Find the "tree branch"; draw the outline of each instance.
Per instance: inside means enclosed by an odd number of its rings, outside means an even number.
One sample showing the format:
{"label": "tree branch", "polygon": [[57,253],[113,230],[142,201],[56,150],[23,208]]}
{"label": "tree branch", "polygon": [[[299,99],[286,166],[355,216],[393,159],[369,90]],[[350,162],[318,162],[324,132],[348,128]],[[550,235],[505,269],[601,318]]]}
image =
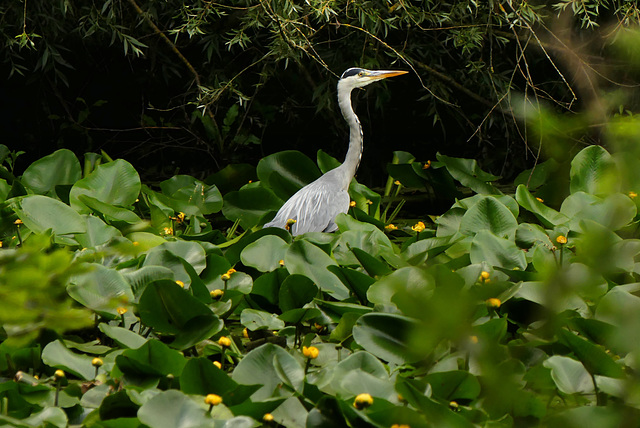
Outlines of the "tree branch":
{"label": "tree branch", "polygon": [[180,59],[186,66],[193,75],[196,83],[199,89],[201,85],[200,78],[197,72],[190,62],[184,56],[177,47],[144,12],[136,2],[136,0],[128,0],[129,2],[139,15],[144,19],[147,24],[151,26],[153,30],[169,47]]}

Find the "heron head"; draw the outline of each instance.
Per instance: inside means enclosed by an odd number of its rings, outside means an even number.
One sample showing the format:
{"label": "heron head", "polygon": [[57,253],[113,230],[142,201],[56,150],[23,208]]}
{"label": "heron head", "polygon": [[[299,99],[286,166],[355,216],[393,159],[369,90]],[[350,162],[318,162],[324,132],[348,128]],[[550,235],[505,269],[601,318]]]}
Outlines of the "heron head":
{"label": "heron head", "polygon": [[347,84],[355,88],[363,87],[376,81],[391,77],[407,74],[407,71],[383,70],[370,70],[354,67],[346,70],[342,75],[340,79],[340,83]]}

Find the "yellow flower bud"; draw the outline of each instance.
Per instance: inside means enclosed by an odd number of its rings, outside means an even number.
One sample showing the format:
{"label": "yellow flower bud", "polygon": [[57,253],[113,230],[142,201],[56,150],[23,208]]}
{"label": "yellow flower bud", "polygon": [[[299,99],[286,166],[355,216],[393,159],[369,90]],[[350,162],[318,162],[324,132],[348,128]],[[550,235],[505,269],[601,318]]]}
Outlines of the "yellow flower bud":
{"label": "yellow flower bud", "polygon": [[315,359],[318,357],[319,353],[319,349],[313,346],[308,347],[304,346],[303,345],[302,351],[303,355],[307,358],[311,359]]}
{"label": "yellow flower bud", "polygon": [[284,267],[285,263],[286,262],[282,259],[280,260],[279,261],[279,265],[282,267]]}
{"label": "yellow flower bud", "polygon": [[230,278],[230,274],[228,273],[226,273],[221,275],[221,279],[224,281],[228,281]]}
{"label": "yellow flower bud", "polygon": [[20,219],[18,219],[14,221],[14,224],[19,226],[20,225],[24,224],[22,223],[24,222]]}
{"label": "yellow flower bud", "polygon": [[214,361],[213,364],[215,366],[219,369],[222,369],[222,366],[220,362],[218,361]]}
{"label": "yellow flower bud", "polygon": [[116,310],[119,315],[123,315],[129,310],[125,307],[118,307]]}
{"label": "yellow flower bud", "polygon": [[480,280],[484,282],[488,281],[490,278],[490,273],[486,271],[482,271],[480,275]]}
{"label": "yellow flower bud", "polygon": [[636,192],[630,191],[628,194],[629,197],[633,199],[637,197],[639,195]]}
{"label": "yellow flower bud", "polygon": [[210,292],[210,296],[214,299],[219,299],[223,296],[224,292],[224,291],[220,289],[216,289],[211,291]]}
{"label": "yellow flower bud", "polygon": [[205,398],[205,403],[210,405],[212,406],[216,406],[222,403],[222,397],[216,394],[208,394]]}
{"label": "yellow flower bud", "polygon": [[227,348],[231,346],[231,339],[225,336],[221,336],[218,341],[218,344],[224,348]]}
{"label": "yellow flower bud", "polygon": [[431,162],[432,161],[428,160],[427,161],[424,165],[423,163],[422,169],[425,170],[431,167]]}
{"label": "yellow flower bud", "polygon": [[486,304],[488,307],[495,308],[499,308],[501,305],[501,303],[500,299],[496,298],[490,298],[486,300]]}
{"label": "yellow flower bud", "polygon": [[59,369],[54,372],[54,377],[57,379],[61,379],[66,377],[65,372],[63,370]]}
{"label": "yellow flower bud", "polygon": [[97,358],[97,357],[92,359],[92,365],[95,367],[101,367],[103,364],[103,360],[101,358]]}
{"label": "yellow flower bud", "polygon": [[457,402],[455,401],[450,401],[449,406],[452,410],[457,410],[459,406]]}
{"label": "yellow flower bud", "polygon": [[479,341],[478,337],[474,335],[470,336],[470,340],[473,344],[477,344]]}
{"label": "yellow flower bud", "polygon": [[285,227],[285,229],[289,231],[292,225],[293,225],[298,221],[294,219],[292,219],[291,218],[287,220]]}
{"label": "yellow flower bud", "polygon": [[399,228],[393,224],[389,224],[385,226],[385,229],[391,231],[396,230]]}
{"label": "yellow flower bud", "polygon": [[567,239],[566,236],[562,235],[560,235],[556,238],[556,242],[560,244],[565,244],[567,243]]}
{"label": "yellow flower bud", "polygon": [[227,272],[227,274],[231,275],[236,272],[237,272],[234,268],[230,268]]}
{"label": "yellow flower bud", "polygon": [[184,288],[185,285],[184,282],[183,282],[179,280],[174,281],[182,288]]}
{"label": "yellow flower bud", "polygon": [[361,410],[365,408],[370,407],[373,403],[373,399],[371,395],[367,393],[363,393],[356,396],[353,405],[356,409]]}
{"label": "yellow flower bud", "polygon": [[249,338],[248,330],[249,329],[245,328],[243,330],[243,337],[247,339]]}
{"label": "yellow flower bud", "polygon": [[264,414],[263,418],[262,418],[264,422],[272,422],[274,420],[274,416],[270,413],[265,413],[267,414]]}
{"label": "yellow flower bud", "polygon": [[349,207],[356,207],[356,201],[351,200],[349,205],[351,206]]}
{"label": "yellow flower bud", "polygon": [[412,225],[412,230],[416,232],[422,232],[426,228],[424,223],[421,221],[420,221],[413,226]]}

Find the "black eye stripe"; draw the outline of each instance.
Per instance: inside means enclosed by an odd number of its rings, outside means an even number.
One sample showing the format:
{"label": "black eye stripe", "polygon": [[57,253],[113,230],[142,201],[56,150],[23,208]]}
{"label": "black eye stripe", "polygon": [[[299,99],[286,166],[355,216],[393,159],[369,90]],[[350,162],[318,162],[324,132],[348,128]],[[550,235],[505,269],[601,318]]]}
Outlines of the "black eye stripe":
{"label": "black eye stripe", "polygon": [[362,71],[364,71],[360,68],[354,67],[355,68],[350,68],[348,69],[342,74],[341,79],[348,78],[346,77],[357,75]]}

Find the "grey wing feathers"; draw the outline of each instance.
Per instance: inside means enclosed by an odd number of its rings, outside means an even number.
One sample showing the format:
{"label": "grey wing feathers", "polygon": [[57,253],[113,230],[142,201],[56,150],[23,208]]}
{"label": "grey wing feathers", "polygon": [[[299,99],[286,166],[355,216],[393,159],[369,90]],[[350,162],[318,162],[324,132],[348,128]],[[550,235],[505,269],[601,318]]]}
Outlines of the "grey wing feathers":
{"label": "grey wing feathers", "polygon": [[276,216],[272,221],[264,225],[264,227],[276,227],[285,228],[288,219],[295,219],[296,223],[291,226],[292,235],[297,235],[308,232],[330,232],[338,230],[334,220],[337,215],[348,211],[350,198],[348,192],[326,183],[320,179],[304,187],[297,192],[281,207]]}

